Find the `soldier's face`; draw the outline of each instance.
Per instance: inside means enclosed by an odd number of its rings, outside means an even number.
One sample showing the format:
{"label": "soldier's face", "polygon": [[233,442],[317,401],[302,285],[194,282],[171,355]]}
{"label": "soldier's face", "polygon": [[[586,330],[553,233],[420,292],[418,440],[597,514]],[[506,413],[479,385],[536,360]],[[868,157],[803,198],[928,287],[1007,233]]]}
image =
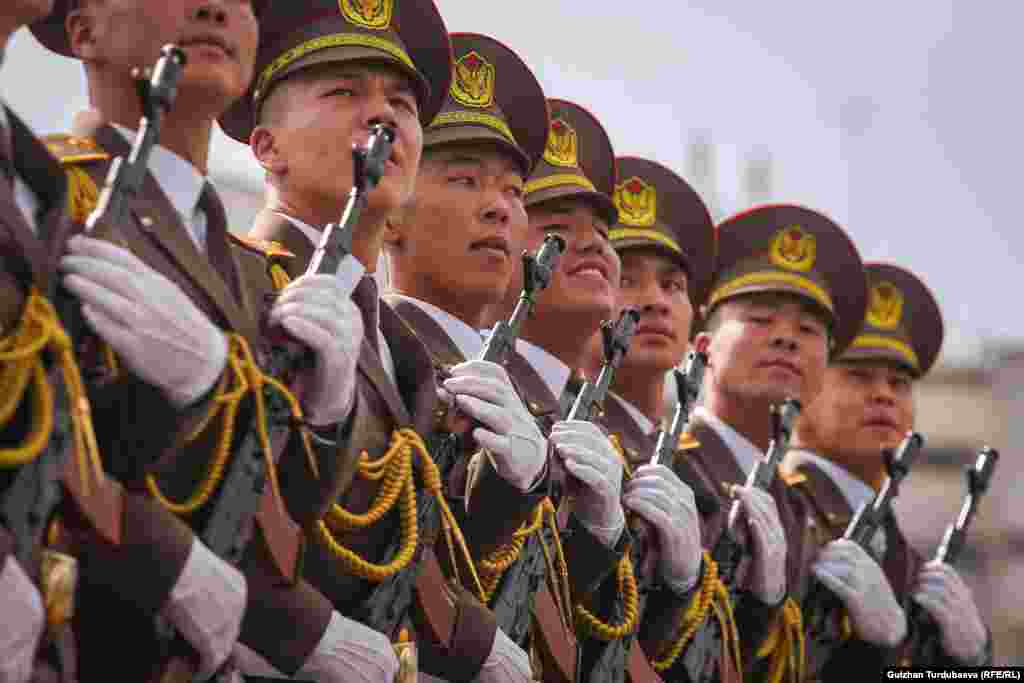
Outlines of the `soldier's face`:
{"label": "soldier's face", "polygon": [[820,392],[828,357],[828,334],[826,324],[811,306],[795,296],[767,293],[740,296],[722,303],[713,315],[710,332],[698,335],[698,347],[707,351],[709,362],[708,371],[716,389],[740,401],[779,402],[791,396],[806,404]]}
{"label": "soldier's face", "polygon": [[483,306],[500,303],[505,295],[516,262],[522,250],[527,226],[527,218],[522,199],[524,182],[519,163],[495,144],[466,143],[440,146],[425,153],[412,201],[397,214],[389,234],[396,271],[403,282],[412,280],[415,292],[456,312],[463,308],[473,310],[475,318]]}
{"label": "soldier's face", "polygon": [[178,90],[190,103],[209,102],[224,109],[245,92],[252,78],[258,37],[258,26],[250,0],[165,0],[158,2],[143,0],[89,0],[69,16],[68,27],[73,51],[91,67],[127,74],[134,68],[152,66],[159,57],[162,46],[173,42],[185,51],[187,62]]}
{"label": "soldier's face", "polygon": [[688,276],[677,262],[656,249],[632,248],[620,252],[622,266],[619,293],[619,307],[631,306],[641,310],[641,317],[628,353],[622,362],[625,367],[644,368],[656,372],[664,372],[681,363],[689,347],[689,337],[693,316],[692,306],[688,293]]}
{"label": "soldier's face", "polygon": [[854,471],[869,469],[876,470],[881,463],[880,452],[881,448],[895,448],[909,430],[913,428],[915,413],[912,375],[900,366],[886,362],[838,362],[827,369],[822,391],[815,400],[805,407],[798,422],[796,441],[839,461]]}
{"label": "soldier's face", "polygon": [[[566,242],[566,249],[563,253],[549,285],[538,297],[536,311],[538,316],[548,314],[582,314],[595,316],[598,321],[612,318],[614,313],[621,265],[618,257],[610,245],[607,224],[588,203],[577,199],[555,200],[528,208],[529,224],[525,248],[534,251],[541,246],[547,233],[559,234]],[[522,267],[516,269],[519,274],[510,289],[509,296],[518,295],[522,285]]]}
{"label": "soldier's face", "polygon": [[391,156],[385,163],[380,184],[367,196],[368,210],[387,215],[411,199],[422,152],[422,133],[416,96],[408,77],[397,69],[384,64],[360,63],[333,63],[308,69],[278,85],[265,104],[261,125],[254,130],[251,142],[258,158],[270,151],[273,170],[286,194],[301,197],[305,203],[339,213],[354,183],[352,146],[365,146],[372,124],[383,123],[392,126],[396,133]]}

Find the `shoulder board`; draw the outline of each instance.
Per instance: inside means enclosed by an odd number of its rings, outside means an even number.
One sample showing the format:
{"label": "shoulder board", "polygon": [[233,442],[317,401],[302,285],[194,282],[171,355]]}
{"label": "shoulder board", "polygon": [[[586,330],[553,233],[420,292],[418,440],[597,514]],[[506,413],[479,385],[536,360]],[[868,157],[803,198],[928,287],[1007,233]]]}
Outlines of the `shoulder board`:
{"label": "shoulder board", "polygon": [[685,431],[681,436],[676,450],[683,450],[681,451],[691,450],[700,447],[700,442],[691,434]]}
{"label": "shoulder board", "polygon": [[799,471],[784,471],[780,470],[778,473],[783,482],[788,486],[796,486],[807,482],[807,476]]}
{"label": "shoulder board", "polygon": [[43,136],[42,140],[50,152],[64,165],[110,160],[111,155],[101,148],[97,142],[91,137],[84,137],[61,133]]}
{"label": "shoulder board", "polygon": [[245,236],[230,232],[229,235],[232,240],[244,248],[257,252],[269,258],[295,258],[294,254],[287,250],[278,242],[258,239]]}

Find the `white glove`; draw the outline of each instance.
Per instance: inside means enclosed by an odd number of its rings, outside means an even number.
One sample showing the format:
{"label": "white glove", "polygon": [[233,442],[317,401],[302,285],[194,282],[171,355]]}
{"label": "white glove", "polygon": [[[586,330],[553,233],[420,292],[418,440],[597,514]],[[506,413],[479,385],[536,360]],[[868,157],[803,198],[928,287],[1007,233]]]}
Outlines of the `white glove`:
{"label": "white glove", "polygon": [[962,663],[973,664],[983,656],[988,635],[970,589],[952,566],[933,560],[924,565],[918,577],[918,587],[912,598],[935,619],[941,631],[943,650]]}
{"label": "white glove", "polygon": [[786,593],[786,573],[787,543],[775,500],[770,493],[759,488],[742,486],[737,490],[752,538],[754,562],[750,588],[760,601],[769,605],[778,604]]}
{"label": "white glove", "polygon": [[815,576],[844,603],[856,633],[862,640],[886,647],[896,647],[907,635],[906,616],[880,566],[858,544],[846,539],[839,539],[826,544],[811,568]]}
{"label": "white glove", "polygon": [[45,623],[44,609],[41,597],[34,584],[13,556],[7,556],[0,572],[0,612],[3,616],[4,627],[0,629],[0,683],[26,683],[31,679],[37,648]]}
{"label": "white glove", "polygon": [[61,260],[61,269],[65,272],[64,285],[80,299],[84,316],[90,325],[112,348],[131,372],[143,380],[162,389],[178,408],[188,406],[208,391],[220,377],[226,365],[228,343],[224,333],[205,316],[178,286],[148,266],[132,253],[109,242],[79,235],[68,241],[69,254]]}
{"label": "white glove", "polygon": [[570,499],[570,509],[582,525],[607,547],[615,547],[625,525],[625,518],[620,500],[623,466],[622,460],[605,434],[593,422],[575,420],[555,422],[548,439],[553,444],[567,471],[583,485],[582,489]]}
{"label": "white glove", "polygon": [[500,476],[521,491],[529,491],[543,471],[547,455],[547,441],[515,391],[504,368],[489,361],[473,360],[455,365],[451,370],[451,376],[439,390],[439,397],[444,401],[454,394],[457,408],[480,423],[472,432],[473,438],[488,451],[491,462]]}
{"label": "white glove", "polygon": [[268,322],[273,326],[281,326],[292,336],[314,352],[317,360],[307,376],[297,378],[296,382],[300,387],[301,402],[306,419],[312,424],[322,426],[345,421],[352,407],[355,393],[357,363],[364,333],[361,313],[351,299],[352,287],[344,285],[333,275],[302,275],[283,289],[269,315]]}
{"label": "white glove", "polygon": [[702,557],[701,526],[692,489],[681,481],[671,469],[662,465],[644,465],[637,469],[632,477],[626,484],[622,500],[623,504],[651,524],[657,533],[659,556],[659,572],[664,582],[678,594],[683,595],[693,588],[697,581]]}
{"label": "white glove", "polygon": [[181,575],[172,589],[168,602],[162,610],[163,614],[195,649],[200,659],[197,680],[206,680],[217,671],[231,653],[240,632],[247,594],[247,583],[239,571],[216,556],[200,541],[194,540]]}
{"label": "white glove", "polygon": [[529,656],[526,652],[512,641],[502,630],[498,629],[490,652],[475,680],[475,683],[528,683],[533,680]]}

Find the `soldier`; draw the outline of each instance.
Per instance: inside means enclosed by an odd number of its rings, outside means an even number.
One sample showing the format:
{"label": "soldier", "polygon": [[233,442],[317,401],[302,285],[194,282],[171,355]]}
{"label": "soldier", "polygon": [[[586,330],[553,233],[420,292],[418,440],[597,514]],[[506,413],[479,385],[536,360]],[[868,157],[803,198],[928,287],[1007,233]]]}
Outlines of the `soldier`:
{"label": "soldier", "polygon": [[[640,582],[649,586],[640,634],[640,643],[666,679],[696,679],[711,672],[683,671],[681,651],[667,655],[689,625],[676,622],[688,610],[699,578],[708,568],[702,566],[701,524],[692,490],[671,470],[671,463],[648,464],[655,449],[658,425],[667,430],[671,415],[663,415],[666,372],[681,364],[690,344],[693,317],[706,298],[714,266],[715,234],[710,214],[697,193],[684,180],[660,164],[636,157],[619,157],[614,198],[619,218],[609,235],[623,265],[618,304],[637,308],[642,315],[630,347],[615,375],[610,399],[605,401],[601,422],[618,440],[633,471],[623,488],[623,504],[654,527],[650,551],[658,555],[657,561],[634,568]],[[596,372],[601,363],[601,343],[591,344],[590,373]],[[707,662],[707,655],[694,660]],[[643,573],[655,569],[653,577]]]}
{"label": "soldier", "polygon": [[[494,616],[465,588],[449,589],[434,552],[434,542],[443,530],[452,559],[464,553],[458,524],[446,504],[442,487],[448,462],[434,446],[433,431],[438,398],[432,360],[420,341],[378,294],[372,273],[380,256],[388,217],[412,196],[423,145],[423,127],[433,120],[444,103],[452,73],[450,41],[439,13],[431,0],[410,0],[358,3],[323,0],[303,5],[301,10],[283,2],[269,11],[257,64],[259,77],[252,92],[221,119],[223,128],[236,139],[247,142],[266,174],[267,203],[250,235],[279,242],[298,256],[289,266],[291,276],[304,272],[324,226],[337,221],[355,179],[351,145],[362,144],[375,123],[392,127],[396,137],[379,185],[369,194],[353,236],[352,253],[341,264],[358,284],[352,296],[363,313],[368,338],[360,354],[358,399],[346,443],[353,457],[367,453],[354,487],[332,507],[326,519],[307,525],[312,539],[305,565],[305,576],[327,594],[338,610],[397,640],[404,634],[415,638],[421,672],[448,680],[519,680],[522,654],[507,638],[497,637]],[[302,497],[285,482],[285,498]],[[455,575],[474,589],[473,575]],[[384,487],[375,472],[384,469]]]}
{"label": "soldier", "polygon": [[[70,255],[62,259],[65,285],[82,299],[85,320],[112,348],[92,381],[98,436],[109,466],[131,488],[150,492],[164,507],[190,516],[197,528],[204,526],[235,435],[254,428],[253,403],[263,377],[249,352],[263,358],[260,318],[282,328],[314,353],[317,361],[297,382],[306,389],[300,397],[301,417],[266,457],[282,456],[292,479],[306,479],[313,517],[350,481],[354,468],[331,441],[353,405],[355,351],[361,339],[361,321],[353,306],[346,306],[332,277],[293,283],[269,312],[258,309],[272,288],[261,248],[229,237],[223,206],[206,176],[212,122],[250,85],[256,48],[257,18],[265,3],[184,1],[58,2],[49,18],[31,27],[37,38],[53,52],[83,60],[94,111],[84,118],[89,130],[51,140],[74,182],[77,220],[87,217],[111,156],[124,155],[142,112],[132,68],[153,63],[163,43],[179,43],[188,59],[174,109],[163,119],[162,144],[154,149],[141,193],[127,200],[130,219],[106,236],[122,246],[80,235],[69,243]],[[254,537],[243,563],[245,578],[196,541],[189,556],[163,563],[160,575],[182,576],[168,602],[158,595],[132,601],[121,585],[138,580],[124,554],[83,566],[82,617],[117,621],[131,630],[131,644],[116,643],[124,677],[139,681],[167,666],[167,638],[155,634],[149,614],[167,603],[171,620],[199,652],[185,663],[199,678],[208,677],[224,663],[241,629],[241,638],[281,670],[332,681],[344,678],[351,652],[378,651],[371,631],[356,632],[306,583],[293,581],[301,533],[275,496],[274,479],[264,492]],[[111,665],[111,643],[103,627],[84,618],[77,623],[83,677],[94,677]],[[389,678],[397,667],[393,654],[362,658],[371,674]],[[110,392],[127,384],[126,398],[115,400]],[[308,466],[303,449],[309,444],[317,460]],[[287,639],[278,630],[283,620],[290,623]],[[227,388],[242,381],[247,395]],[[154,403],[137,405],[142,396]]]}
{"label": "soldier", "polygon": [[524,240],[527,222],[522,200],[525,180],[543,152],[548,132],[547,104],[540,86],[526,65],[509,49],[489,37],[476,34],[452,34],[456,74],[443,109],[424,133],[424,154],[412,200],[389,219],[386,242],[394,294],[385,298],[425,344],[438,369],[446,402],[455,395],[458,411],[479,421],[481,431],[463,435],[463,444],[487,446],[473,461],[473,496],[465,497],[466,466],[473,452],[464,452],[447,478],[451,506],[462,512],[461,525],[477,564],[501,630],[523,646],[532,610],[530,579],[502,579],[520,574],[514,569],[487,569],[496,556],[507,556],[514,534],[545,496],[547,443],[499,364],[478,360],[484,346],[478,331],[488,307],[503,300]]}
{"label": "soldier", "polygon": [[[785,465],[797,475],[792,480],[810,511],[818,545],[824,545],[812,566],[813,574],[843,600],[855,637],[833,651],[818,678],[830,681],[830,673],[857,669],[872,673],[895,661],[895,652],[914,637],[914,624],[908,624],[905,611],[911,598],[922,605],[941,628],[942,661],[912,663],[919,666],[985,666],[992,662],[991,638],[968,588],[955,569],[935,561],[925,564],[892,518],[876,538],[882,539],[881,565],[859,545],[841,538],[853,512],[863,503],[870,503],[886,474],[881,450],[895,448],[915,423],[914,384],[932,368],[943,341],[943,323],[938,303],[923,282],[913,274],[894,265],[871,263],[866,265],[870,303],[861,330],[846,352],[835,360],[826,372],[822,392],[804,411],[794,438],[799,449],[791,452]],[[822,653],[810,652],[811,662],[821,659]]]}
{"label": "soldier", "polygon": [[[536,607],[538,630],[535,646],[544,657],[544,680],[572,680],[576,675],[576,643],[566,637],[558,615],[567,611],[570,630],[576,619],[574,603],[622,603],[617,589],[605,600],[593,594],[621,563],[629,539],[619,498],[623,463],[604,433],[593,423],[564,421],[559,401],[574,369],[580,367],[588,340],[614,312],[619,262],[608,241],[608,230],[617,215],[611,199],[615,176],[615,158],[609,138],[597,119],[578,105],[564,100],[549,99],[550,127],[544,155],[526,184],[526,204],[529,223],[525,247],[537,250],[546,234],[555,233],[568,243],[547,288],[537,296],[534,312],[523,324],[514,352],[506,359],[506,369],[534,415],[542,421],[543,429],[579,487],[560,509],[569,586],[567,590],[556,585],[558,576],[549,576],[553,588],[538,595]],[[625,625],[597,619],[578,635],[582,643],[593,637],[615,640]],[[521,266],[501,305],[490,314],[491,321],[508,318],[520,294],[523,273]],[[617,621],[600,608],[596,608],[607,620]],[[592,668],[583,661],[584,672]]]}
{"label": "soldier", "polygon": [[855,247],[840,228],[820,213],[794,205],[760,206],[725,220],[717,228],[718,261],[704,315],[707,327],[695,339],[696,348],[709,356],[701,404],[695,411],[675,467],[689,470],[684,478],[694,489],[698,502],[719,513],[704,517],[704,546],[714,549],[725,525],[731,490],[737,485],[750,533],[751,553],[734,575],[739,598],[734,610],[743,650],[741,663],[746,673],[760,667],[769,652],[761,647],[770,626],[777,633],[769,661],[774,670],[790,659],[799,645],[798,616],[792,596],[799,585],[802,524],[790,502],[783,482],[776,476],[768,492],[743,485],[756,460],[763,457],[771,439],[770,407],[790,397],[806,405],[820,390],[829,354],[841,353],[852,340],[864,310],[865,289],[862,277],[850,276],[863,266]]}

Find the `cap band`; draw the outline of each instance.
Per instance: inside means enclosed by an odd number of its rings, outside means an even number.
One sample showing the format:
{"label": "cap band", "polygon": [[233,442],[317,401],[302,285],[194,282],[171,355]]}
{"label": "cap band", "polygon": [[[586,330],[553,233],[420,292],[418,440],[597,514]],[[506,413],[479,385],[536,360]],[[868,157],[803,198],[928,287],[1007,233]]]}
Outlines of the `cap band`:
{"label": "cap band", "polygon": [[317,37],[290,49],[280,55],[269,64],[260,75],[253,96],[255,102],[259,100],[265,88],[279,71],[310,53],[327,48],[356,46],[379,50],[390,55],[414,71],[418,72],[407,52],[393,42],[377,36],[372,36],[359,33],[342,33]]}
{"label": "cap band", "polygon": [[895,352],[908,362],[911,367],[916,371],[920,370],[919,361],[917,355],[909,345],[899,340],[879,335],[867,334],[856,337],[850,345],[849,349],[860,348],[876,348],[883,349]]}
{"label": "cap band", "polygon": [[562,185],[578,185],[591,192],[596,192],[596,189],[592,182],[582,175],[576,174],[557,174],[538,178],[527,182],[525,186],[525,193],[528,194],[539,191]]}
{"label": "cap band", "polygon": [[660,232],[655,230],[628,228],[617,228],[610,231],[609,237],[612,242],[629,239],[645,239],[659,243],[682,255],[683,251],[677,242]]}
{"label": "cap band", "polygon": [[751,285],[769,284],[782,284],[794,287],[802,292],[834,314],[834,308],[832,300],[828,293],[818,285],[804,276],[776,271],[761,271],[747,274],[732,280],[713,291],[709,299],[708,306],[710,308],[723,299],[740,290]]}
{"label": "cap band", "polygon": [[506,122],[499,117],[490,114],[457,110],[440,113],[431,123],[428,128],[438,127],[446,125],[480,125],[491,129],[499,133],[514,145],[518,146],[510,128]]}

